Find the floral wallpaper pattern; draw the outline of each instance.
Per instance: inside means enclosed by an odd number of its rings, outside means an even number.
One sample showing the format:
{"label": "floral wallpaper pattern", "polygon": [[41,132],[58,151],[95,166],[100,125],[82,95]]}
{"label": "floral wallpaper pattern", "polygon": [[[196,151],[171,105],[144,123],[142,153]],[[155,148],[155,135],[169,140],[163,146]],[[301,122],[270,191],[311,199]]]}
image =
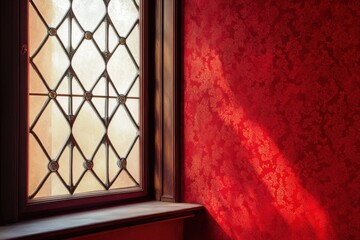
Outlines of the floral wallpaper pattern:
{"label": "floral wallpaper pattern", "polygon": [[312,1],[258,0],[184,0],[183,4],[184,70],[184,201],[203,203],[207,212],[197,220],[185,226],[185,239],[360,239],[360,1],[352,0],[336,1],[316,0]]}

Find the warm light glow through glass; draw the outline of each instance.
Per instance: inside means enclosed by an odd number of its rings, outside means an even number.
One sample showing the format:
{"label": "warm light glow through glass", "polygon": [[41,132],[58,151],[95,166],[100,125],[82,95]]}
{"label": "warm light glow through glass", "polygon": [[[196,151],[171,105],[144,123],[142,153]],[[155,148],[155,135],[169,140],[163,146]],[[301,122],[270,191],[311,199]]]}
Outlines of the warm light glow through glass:
{"label": "warm light glow through glass", "polygon": [[139,77],[140,57],[139,2],[134,0],[30,0],[28,25],[29,31],[29,65],[28,82],[29,86],[28,109],[28,125],[29,129],[28,140],[28,191],[30,199],[63,195],[71,195],[96,191],[107,191],[135,187],[141,185],[140,132],[140,81]]}

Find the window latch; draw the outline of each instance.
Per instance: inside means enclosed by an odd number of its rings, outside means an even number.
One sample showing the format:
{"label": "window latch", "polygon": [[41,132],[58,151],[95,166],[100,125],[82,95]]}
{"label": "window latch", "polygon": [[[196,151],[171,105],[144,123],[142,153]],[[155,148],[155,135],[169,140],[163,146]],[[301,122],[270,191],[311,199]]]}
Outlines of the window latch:
{"label": "window latch", "polygon": [[20,51],[21,55],[25,55],[27,53],[28,49],[26,44],[22,44],[20,48]]}

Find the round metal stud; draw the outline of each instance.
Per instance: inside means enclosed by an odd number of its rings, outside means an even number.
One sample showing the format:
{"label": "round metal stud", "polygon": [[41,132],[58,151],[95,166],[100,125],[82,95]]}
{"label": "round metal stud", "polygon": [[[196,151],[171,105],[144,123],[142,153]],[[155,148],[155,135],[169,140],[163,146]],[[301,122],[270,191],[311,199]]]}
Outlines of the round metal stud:
{"label": "round metal stud", "polygon": [[90,40],[93,38],[93,34],[89,31],[86,31],[84,34],[85,39]]}
{"label": "round metal stud", "polygon": [[71,122],[74,120],[74,115],[70,114],[66,116],[70,123]]}
{"label": "round metal stud", "polygon": [[103,139],[102,143],[106,145],[110,144],[110,141],[107,135],[103,138]]}
{"label": "round metal stud", "polygon": [[68,145],[70,148],[74,148],[76,146],[76,142],[72,134],[69,138],[68,143]]}
{"label": "round metal stud", "polygon": [[57,93],[54,91],[50,91],[49,94],[48,94],[51,99],[55,99],[57,97]]}
{"label": "round metal stud", "polygon": [[117,102],[120,104],[124,104],[126,101],[126,96],[121,94],[121,96],[120,94],[117,98]]}
{"label": "round metal stud", "polygon": [[122,37],[120,37],[119,41],[121,45],[125,45],[126,43],[126,38]]}
{"label": "round metal stud", "polygon": [[106,51],[104,52],[103,53],[105,58],[108,59],[109,59],[110,55],[110,52]]}
{"label": "round metal stud", "polygon": [[57,161],[50,161],[48,165],[48,169],[52,172],[56,172],[59,168],[59,165]]}
{"label": "round metal stud", "polygon": [[57,32],[56,28],[49,28],[48,30],[48,34],[51,36],[55,36],[57,33]]}
{"label": "round metal stud", "polygon": [[93,96],[91,92],[85,92],[84,95],[85,100],[90,101],[91,100]]}
{"label": "round metal stud", "polygon": [[90,170],[93,169],[94,164],[93,161],[84,161],[83,165],[86,170]]}
{"label": "round metal stud", "polygon": [[126,169],[127,164],[127,160],[124,158],[120,158],[117,162],[118,167],[122,169]]}

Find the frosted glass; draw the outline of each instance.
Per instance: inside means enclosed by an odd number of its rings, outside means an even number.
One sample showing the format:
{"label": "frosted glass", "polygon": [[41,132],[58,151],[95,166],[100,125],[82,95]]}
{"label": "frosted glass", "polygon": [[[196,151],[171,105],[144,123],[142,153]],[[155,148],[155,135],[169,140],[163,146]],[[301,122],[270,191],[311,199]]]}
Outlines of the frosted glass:
{"label": "frosted glass", "polygon": [[64,18],[68,10],[69,10],[70,4],[69,0],[33,0],[34,6],[34,8],[37,8],[49,27],[55,27],[59,25],[61,20]]}
{"label": "frosted glass", "polygon": [[36,56],[35,56],[33,61],[40,72],[43,78],[44,78],[51,89],[54,89],[59,82],[69,66],[70,62],[66,54],[61,47],[60,43],[57,39],[53,37],[49,37],[44,45]]}
{"label": "frosted glass", "polygon": [[106,12],[106,8],[104,4],[103,0],[74,0],[73,3],[73,11],[84,31],[89,31],[93,32],[97,26],[101,23],[102,18],[105,16]]}
{"label": "frosted glass", "polygon": [[129,32],[131,27],[137,19],[138,17],[138,12],[135,6],[132,1],[133,0],[111,0],[109,4],[108,11],[111,18],[119,35],[125,37],[128,32]]}
{"label": "frosted glass", "polygon": [[69,0],[32,0],[29,5],[29,71],[28,75],[29,87],[28,108],[29,132],[29,149],[28,160],[29,170],[28,189],[30,198],[40,198],[84,193],[133,187],[141,184],[141,166],[139,137],[140,99],[139,91],[141,82],[139,78],[140,50],[139,1],[125,0],[110,0],[107,8],[102,0],[73,0],[71,5]]}

